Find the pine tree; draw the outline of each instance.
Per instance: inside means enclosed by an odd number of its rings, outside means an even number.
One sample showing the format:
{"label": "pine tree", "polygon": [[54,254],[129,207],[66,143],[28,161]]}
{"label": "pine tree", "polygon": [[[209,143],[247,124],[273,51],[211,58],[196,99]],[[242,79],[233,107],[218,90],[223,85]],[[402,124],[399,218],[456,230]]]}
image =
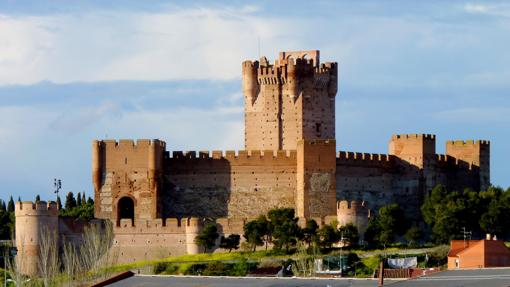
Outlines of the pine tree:
{"label": "pine tree", "polygon": [[77,195],[77,200],[76,205],[79,206],[77,207],[82,206],[82,199],[80,191]]}
{"label": "pine tree", "polygon": [[75,207],[76,207],[76,200],[74,196],[73,192],[69,192],[66,197],[65,205],[65,209],[71,209]]}
{"label": "pine tree", "polygon": [[10,212],[14,212],[15,208],[15,206],[14,201],[12,196],[11,196],[9,201],[8,204],[7,211]]}
{"label": "pine tree", "polygon": [[88,197],[87,204],[90,205],[94,205],[94,200],[90,197]]}
{"label": "pine tree", "polygon": [[41,201],[39,193],[37,196],[36,194],[35,202],[38,203]]}

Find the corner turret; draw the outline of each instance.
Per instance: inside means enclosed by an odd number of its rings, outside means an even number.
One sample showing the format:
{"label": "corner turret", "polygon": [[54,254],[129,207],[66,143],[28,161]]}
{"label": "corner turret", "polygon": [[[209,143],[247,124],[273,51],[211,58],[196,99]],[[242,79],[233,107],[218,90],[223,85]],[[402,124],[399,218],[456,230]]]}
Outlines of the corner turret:
{"label": "corner turret", "polygon": [[31,276],[38,275],[40,242],[44,234],[51,234],[53,231],[58,237],[59,223],[58,215],[59,210],[56,202],[48,202],[42,201],[35,203],[27,201],[28,202],[17,202],[15,206],[15,214],[16,246],[18,250],[18,263],[22,273]]}

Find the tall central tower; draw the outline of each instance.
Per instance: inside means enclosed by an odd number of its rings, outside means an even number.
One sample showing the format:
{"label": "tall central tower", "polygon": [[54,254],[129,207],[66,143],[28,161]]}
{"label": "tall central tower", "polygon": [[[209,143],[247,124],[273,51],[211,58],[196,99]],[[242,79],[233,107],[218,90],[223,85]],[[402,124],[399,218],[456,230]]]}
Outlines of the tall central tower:
{"label": "tall central tower", "polygon": [[243,61],[243,90],[245,101],[245,150],[296,150],[298,140],[335,139],[335,98],[337,91],[337,63],[325,63],[321,64],[318,50],[310,51],[280,52],[279,59],[272,64],[264,57],[257,61]]}

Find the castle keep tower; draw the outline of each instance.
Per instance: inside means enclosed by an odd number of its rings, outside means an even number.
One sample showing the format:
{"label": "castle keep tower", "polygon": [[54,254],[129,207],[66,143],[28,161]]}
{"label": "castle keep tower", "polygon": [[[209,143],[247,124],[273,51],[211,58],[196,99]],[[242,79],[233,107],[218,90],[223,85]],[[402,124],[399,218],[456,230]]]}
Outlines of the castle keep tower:
{"label": "castle keep tower", "polygon": [[279,59],[272,64],[264,57],[255,62],[247,61],[243,62],[243,89],[245,100],[245,149],[250,150],[296,150],[298,140],[335,139],[335,98],[337,91],[337,63],[325,63],[321,64],[318,50],[310,51],[280,52]]}

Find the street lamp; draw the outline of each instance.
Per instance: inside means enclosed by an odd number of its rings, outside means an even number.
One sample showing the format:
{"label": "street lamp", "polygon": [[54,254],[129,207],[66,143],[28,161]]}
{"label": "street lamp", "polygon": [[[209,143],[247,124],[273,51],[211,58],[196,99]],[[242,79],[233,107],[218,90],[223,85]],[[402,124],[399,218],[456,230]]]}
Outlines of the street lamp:
{"label": "street lamp", "polygon": [[[58,203],[58,199],[59,195],[58,194],[62,187],[62,184],[61,179],[54,178],[54,186],[55,190],[54,193],[55,193],[57,197],[57,201]],[[60,208],[59,206],[58,208]]]}

